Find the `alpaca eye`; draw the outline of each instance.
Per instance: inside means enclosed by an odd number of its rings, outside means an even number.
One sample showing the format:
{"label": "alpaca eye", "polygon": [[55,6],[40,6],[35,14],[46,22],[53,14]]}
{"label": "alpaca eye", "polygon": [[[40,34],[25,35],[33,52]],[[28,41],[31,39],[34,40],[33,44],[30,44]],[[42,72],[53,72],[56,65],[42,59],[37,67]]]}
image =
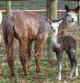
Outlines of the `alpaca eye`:
{"label": "alpaca eye", "polygon": [[55,32],[55,29],[53,29],[53,32]]}
{"label": "alpaca eye", "polygon": [[74,18],[72,18],[72,22],[74,22]]}
{"label": "alpaca eye", "polygon": [[51,28],[53,28],[52,25]]}

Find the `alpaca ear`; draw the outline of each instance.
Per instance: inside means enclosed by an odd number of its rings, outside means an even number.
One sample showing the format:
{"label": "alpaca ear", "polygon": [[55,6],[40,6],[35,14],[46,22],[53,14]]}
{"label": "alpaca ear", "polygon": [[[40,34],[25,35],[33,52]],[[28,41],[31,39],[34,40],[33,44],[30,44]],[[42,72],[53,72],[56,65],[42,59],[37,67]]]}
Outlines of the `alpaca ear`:
{"label": "alpaca ear", "polygon": [[52,24],[52,20],[48,18],[46,18],[46,22],[47,20],[50,25]]}
{"label": "alpaca ear", "polygon": [[66,4],[65,6],[65,10],[68,12],[69,12],[69,8]]}
{"label": "alpaca ear", "polygon": [[50,21],[48,21],[51,26],[52,22]]}
{"label": "alpaca ear", "polygon": [[74,9],[76,13],[78,13],[80,8],[80,6],[78,6]]}
{"label": "alpaca ear", "polygon": [[59,24],[64,20],[61,20],[57,23]]}

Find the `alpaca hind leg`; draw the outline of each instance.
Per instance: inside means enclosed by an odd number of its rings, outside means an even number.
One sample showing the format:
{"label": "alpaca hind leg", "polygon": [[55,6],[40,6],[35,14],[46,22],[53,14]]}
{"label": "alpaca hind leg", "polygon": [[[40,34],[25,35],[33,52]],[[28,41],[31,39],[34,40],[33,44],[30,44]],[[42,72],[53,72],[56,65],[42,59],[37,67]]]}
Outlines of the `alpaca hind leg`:
{"label": "alpaca hind leg", "polygon": [[75,49],[70,49],[70,51],[68,51],[68,56],[70,60],[71,67],[70,78],[72,78],[75,72],[75,74],[76,78],[78,75],[78,70],[76,57],[76,53]]}

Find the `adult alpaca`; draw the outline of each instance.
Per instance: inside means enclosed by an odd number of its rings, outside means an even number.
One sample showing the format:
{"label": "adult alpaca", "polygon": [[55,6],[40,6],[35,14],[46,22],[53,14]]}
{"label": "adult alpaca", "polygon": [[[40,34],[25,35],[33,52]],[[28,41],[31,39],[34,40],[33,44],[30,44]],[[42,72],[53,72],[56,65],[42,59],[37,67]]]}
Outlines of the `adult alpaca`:
{"label": "adult alpaca", "polygon": [[[78,21],[77,17],[78,19],[78,15],[80,7],[80,6],[77,6],[77,7],[73,9],[69,8],[66,4],[65,7],[65,11],[66,9],[65,16],[61,19],[59,20],[62,20],[61,24],[59,26],[59,31],[63,33],[61,34],[65,34],[65,30],[66,31],[65,29],[69,29],[68,30],[71,28],[73,28]],[[57,20],[56,19],[56,21],[57,21]]]}
{"label": "adult alpaca", "polygon": [[42,54],[43,49],[43,45],[45,42],[48,36],[47,30],[48,28],[49,23],[48,22],[44,16],[41,16],[35,13],[29,12],[22,10],[23,11],[17,10],[10,12],[5,19],[3,26],[3,33],[4,41],[6,49],[7,55],[7,59],[11,74],[11,75],[15,77],[15,74],[13,66],[14,65],[13,50],[13,41],[15,37],[19,42],[19,47],[20,45],[19,50],[20,59],[22,66],[22,68],[25,76],[27,73],[27,71],[31,55],[31,45],[34,40],[35,42],[35,55],[36,67],[36,71],[37,73],[40,72],[40,58]]}

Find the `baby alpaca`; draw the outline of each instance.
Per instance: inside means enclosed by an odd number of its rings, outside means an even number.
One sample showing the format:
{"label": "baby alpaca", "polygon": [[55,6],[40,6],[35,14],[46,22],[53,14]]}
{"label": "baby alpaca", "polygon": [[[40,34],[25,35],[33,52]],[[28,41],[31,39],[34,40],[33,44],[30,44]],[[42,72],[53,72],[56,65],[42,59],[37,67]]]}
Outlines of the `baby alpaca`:
{"label": "baby alpaca", "polygon": [[51,23],[51,27],[53,31],[52,36],[51,34],[51,39],[53,43],[52,48],[53,50],[56,54],[58,65],[58,80],[61,80],[62,76],[61,74],[62,66],[62,57],[64,50],[66,52],[69,58],[71,66],[71,68],[70,79],[72,77],[75,72],[75,75],[77,78],[78,74],[77,62],[76,57],[76,41],[72,36],[68,35],[63,35],[65,36],[59,35],[59,26],[62,22],[64,20],[58,20],[60,21],[56,21]]}

